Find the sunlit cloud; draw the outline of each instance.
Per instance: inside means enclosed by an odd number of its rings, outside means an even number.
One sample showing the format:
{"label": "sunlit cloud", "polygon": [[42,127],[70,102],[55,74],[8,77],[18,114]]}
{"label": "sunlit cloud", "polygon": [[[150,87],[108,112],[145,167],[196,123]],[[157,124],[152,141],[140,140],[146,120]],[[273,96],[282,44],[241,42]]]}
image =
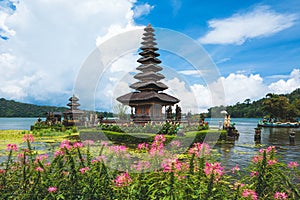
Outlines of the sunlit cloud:
{"label": "sunlit cloud", "polygon": [[208,22],[209,26],[211,29],[207,34],[199,39],[200,42],[204,44],[233,44],[240,45],[249,39],[253,38],[262,37],[266,37],[286,29],[294,25],[296,20],[298,16],[294,14],[284,14],[273,11],[269,6],[256,6],[253,10],[243,13],[237,13],[228,18],[222,19],[213,19]]}

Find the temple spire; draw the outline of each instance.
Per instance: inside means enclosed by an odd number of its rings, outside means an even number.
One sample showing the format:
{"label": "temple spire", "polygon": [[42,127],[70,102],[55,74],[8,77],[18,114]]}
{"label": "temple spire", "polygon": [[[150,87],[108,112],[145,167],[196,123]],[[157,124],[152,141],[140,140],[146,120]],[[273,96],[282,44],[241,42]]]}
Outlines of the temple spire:
{"label": "temple spire", "polygon": [[172,96],[162,92],[168,88],[165,84],[160,81],[166,77],[160,73],[159,73],[162,69],[162,67],[158,65],[162,62],[157,58],[161,55],[155,51],[158,50],[154,32],[154,30],[149,23],[148,26],[144,28],[144,31],[140,48],[141,52],[139,54],[141,57],[136,61],[141,64],[135,69],[141,71],[133,77],[139,81],[130,85],[130,88],[135,89],[135,91],[121,96],[116,99],[122,103],[131,107],[132,113],[132,118],[134,122],[142,124],[146,123],[150,121],[161,121],[165,118],[162,113],[162,107],[172,106],[180,101],[180,100]]}
{"label": "temple spire", "polygon": [[151,25],[152,24],[148,24],[148,25],[144,30],[146,31],[143,33],[144,37],[142,37],[143,41],[141,43],[142,45],[140,49],[143,50],[138,54],[142,56],[142,57],[137,60],[141,65],[136,69],[141,71],[142,72],[137,74],[133,77],[139,80],[139,82],[133,83],[130,87],[139,91],[147,90],[148,91],[162,91],[168,88],[166,85],[159,81],[165,78],[161,73],[157,73],[163,69],[159,66],[157,65],[161,63],[161,62],[157,57],[161,55],[155,51],[159,50],[156,46],[157,44],[155,41],[155,37],[154,30]]}

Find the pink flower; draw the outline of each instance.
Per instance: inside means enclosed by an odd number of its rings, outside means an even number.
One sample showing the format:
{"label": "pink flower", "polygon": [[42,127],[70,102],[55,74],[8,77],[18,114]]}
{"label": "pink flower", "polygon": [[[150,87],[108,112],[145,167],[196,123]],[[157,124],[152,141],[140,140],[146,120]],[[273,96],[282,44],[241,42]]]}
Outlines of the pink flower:
{"label": "pink flower", "polygon": [[34,142],[34,138],[32,134],[25,134],[23,137],[23,141],[26,142],[26,141],[33,142]]}
{"label": "pink flower", "polygon": [[58,150],[56,151],[55,151],[54,155],[55,157],[64,155],[64,152],[62,150]]}
{"label": "pink flower", "polygon": [[174,141],[173,141],[169,144],[173,147],[176,148],[180,147],[180,141],[176,140]]}
{"label": "pink flower", "polygon": [[138,161],[138,163],[133,165],[131,165],[131,168],[136,170],[139,171],[150,169],[151,165],[150,162],[146,161]]}
{"label": "pink flower", "polygon": [[159,134],[155,136],[154,141],[157,142],[162,142],[166,141],[166,139],[164,135],[160,134]]}
{"label": "pink flower", "polygon": [[288,167],[292,169],[293,168],[297,168],[299,166],[298,162],[295,161],[295,162],[292,161],[288,163]]}
{"label": "pink flower", "polygon": [[142,149],[148,150],[149,146],[147,143],[142,143],[138,144],[138,150],[144,150]]}
{"label": "pink flower", "polygon": [[90,162],[94,163],[97,163],[101,161],[105,162],[107,159],[105,155],[100,155],[102,156],[98,156]]}
{"label": "pink flower", "polygon": [[113,145],[115,146],[111,146],[110,149],[110,150],[115,152],[117,154],[121,153],[126,151],[126,146],[118,145],[120,146],[117,145]]}
{"label": "pink flower", "polygon": [[271,160],[269,160],[267,161],[268,165],[273,165],[277,163],[277,160],[275,159]]}
{"label": "pink flower", "polygon": [[84,145],[80,142],[75,142],[73,145],[74,148],[82,148],[83,146]]}
{"label": "pink flower", "polygon": [[130,183],[132,182],[132,180],[128,173],[128,172],[124,173],[123,173],[119,175],[118,175],[114,181],[115,182],[115,186],[119,187],[126,186]]}
{"label": "pink flower", "polygon": [[263,157],[262,159],[262,156],[254,156],[252,160],[252,162],[257,163],[261,161],[262,161]]}
{"label": "pink flower", "polygon": [[257,200],[258,198],[256,192],[253,190],[248,189],[244,189],[243,193],[242,194],[243,197],[249,197],[253,200]]}
{"label": "pink flower", "polygon": [[78,170],[83,174],[87,171],[91,170],[90,169],[89,167],[85,167]]}
{"label": "pink flower", "polygon": [[86,145],[90,146],[94,144],[94,141],[92,140],[86,140],[82,143],[85,145]]}
{"label": "pink flower", "polygon": [[102,141],[101,144],[103,146],[108,146],[108,142],[104,141]]}
{"label": "pink flower", "polygon": [[236,166],[231,169],[231,170],[234,175],[235,171],[240,171],[240,167],[239,169],[238,164],[236,164]]}
{"label": "pink flower", "polygon": [[48,155],[46,154],[40,154],[42,155],[37,155],[35,159],[35,162],[42,161],[48,159]]}
{"label": "pink flower", "polygon": [[69,141],[67,140],[63,140],[60,145],[60,148],[63,149],[65,148],[69,150],[73,147],[71,146]]}
{"label": "pink flower", "polygon": [[252,171],[250,175],[251,177],[258,176],[258,172],[256,171]]}
{"label": "pink flower", "polygon": [[221,167],[221,163],[217,162],[213,163],[210,163],[206,162],[204,170],[204,173],[208,176],[212,175],[213,173],[214,175],[215,176],[217,180],[223,175],[223,167]]}
{"label": "pink flower", "polygon": [[274,146],[271,146],[267,147],[267,149],[260,149],[259,152],[262,153],[265,151],[266,151],[266,153],[274,152],[275,154],[276,150],[276,147]]}
{"label": "pink flower", "polygon": [[276,147],[274,146],[269,146],[266,150],[267,153],[269,153],[273,151],[275,154],[276,150]]}
{"label": "pink flower", "polygon": [[18,149],[16,144],[7,144],[7,148],[5,148],[9,151],[17,151]]}
{"label": "pink flower", "polygon": [[41,167],[37,167],[36,166],[35,171],[41,172],[44,172],[44,169]]}
{"label": "pink flower", "polygon": [[205,156],[205,155],[209,155],[210,153],[210,148],[208,144],[204,143],[194,143],[194,146],[191,148],[190,148],[188,152],[190,153],[188,154],[195,154],[197,158],[198,157]]}
{"label": "pink flower", "polygon": [[288,195],[286,193],[282,192],[276,192],[274,196],[275,199],[278,199],[283,200],[288,198]]}
{"label": "pink flower", "polygon": [[164,161],[161,165],[163,169],[164,172],[174,172],[176,169],[176,171],[180,171],[181,169],[182,163],[178,161],[178,158],[174,158],[176,159],[168,159],[164,160]]}
{"label": "pink flower", "polygon": [[57,191],[57,187],[50,186],[48,189],[49,194],[50,193],[53,193]]}
{"label": "pink flower", "polygon": [[239,182],[235,182],[234,185],[234,189],[237,189],[239,186],[240,188],[245,186],[245,184]]}

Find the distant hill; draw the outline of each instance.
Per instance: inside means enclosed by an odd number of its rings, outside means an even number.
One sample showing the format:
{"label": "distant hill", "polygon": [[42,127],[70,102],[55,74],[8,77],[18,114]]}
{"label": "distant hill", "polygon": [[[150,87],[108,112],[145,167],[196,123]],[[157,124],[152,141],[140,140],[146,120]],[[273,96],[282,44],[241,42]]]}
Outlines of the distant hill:
{"label": "distant hill", "polygon": [[[7,100],[3,98],[0,98],[0,117],[46,117],[46,112],[62,112],[68,109],[67,107],[46,106],[40,106],[32,104],[17,102],[13,100]],[[96,111],[97,116],[110,117],[114,117],[114,114],[111,112],[105,112],[107,111],[102,112]],[[95,112],[93,111],[86,111],[89,112]]]}
{"label": "distant hill", "polygon": [[45,113],[48,112],[62,112],[68,108],[64,107],[46,106],[40,106],[32,104],[24,103],[17,102],[13,100],[7,100],[3,98],[0,98],[0,117],[45,117]]}

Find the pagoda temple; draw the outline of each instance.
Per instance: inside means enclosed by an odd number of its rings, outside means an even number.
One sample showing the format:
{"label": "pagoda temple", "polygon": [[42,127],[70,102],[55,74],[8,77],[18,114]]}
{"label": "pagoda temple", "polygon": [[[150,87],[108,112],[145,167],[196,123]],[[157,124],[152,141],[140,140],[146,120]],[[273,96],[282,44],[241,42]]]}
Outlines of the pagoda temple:
{"label": "pagoda temple", "polygon": [[64,117],[63,124],[63,125],[68,126],[76,126],[74,125],[80,126],[84,124],[84,111],[78,109],[78,107],[81,105],[78,103],[79,99],[74,95],[68,99],[70,102],[66,105],[70,107],[69,109],[63,112]]}
{"label": "pagoda temple", "polygon": [[142,71],[133,77],[139,81],[130,85],[130,88],[134,89],[135,91],[124,95],[117,98],[117,100],[123,104],[131,107],[131,115],[134,122],[142,124],[146,123],[150,121],[161,121],[168,118],[165,116],[163,116],[162,109],[165,108],[166,113],[170,111],[171,107],[180,101],[180,100],[172,96],[162,92],[168,88],[165,84],[159,81],[165,78],[162,74],[157,72],[162,71],[162,67],[158,66],[161,62],[157,57],[161,54],[155,52],[159,49],[156,46],[154,30],[150,24],[144,29],[142,45],[140,49],[142,50],[138,55],[143,56],[136,61],[142,64],[135,69]]}

